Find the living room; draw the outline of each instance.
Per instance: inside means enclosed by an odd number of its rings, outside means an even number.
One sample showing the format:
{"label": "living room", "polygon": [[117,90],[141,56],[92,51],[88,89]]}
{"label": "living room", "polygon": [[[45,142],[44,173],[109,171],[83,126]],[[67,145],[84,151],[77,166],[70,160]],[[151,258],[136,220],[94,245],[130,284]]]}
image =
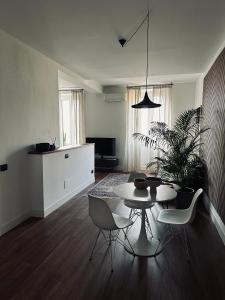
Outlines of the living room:
{"label": "living room", "polygon": [[[106,2],[101,0],[87,1],[27,1],[19,2],[2,0],[0,15],[0,135],[1,139],[0,160],[0,274],[2,281],[0,287],[2,299],[196,299],[223,299],[225,295],[223,280],[225,273],[225,251],[224,136],[225,20],[224,16],[225,4],[222,0],[210,1],[121,1]],[[175,178],[174,171],[168,172],[168,164],[172,165],[171,145],[174,135],[181,132],[188,148],[191,137],[196,146],[189,154],[188,168],[196,156],[204,166],[204,178],[194,175],[189,182]],[[118,236],[98,228],[93,219],[97,210],[92,215],[90,204],[96,201],[103,200],[112,214],[121,216],[127,225],[124,236],[122,226]],[[169,210],[179,214],[192,206],[195,193],[201,190],[189,220],[179,225],[168,226],[162,214]],[[178,200],[182,191],[182,184],[191,189],[188,206],[179,208]],[[184,130],[177,127],[186,116],[185,122],[191,126]],[[182,171],[182,162],[178,163],[182,150],[178,150],[175,162]],[[147,207],[132,205],[145,200]],[[156,167],[147,165],[155,160],[158,156]],[[145,100],[146,91],[148,96],[147,105],[140,102]],[[152,122],[166,123],[162,130],[161,125]],[[150,135],[160,131],[161,136]],[[163,161],[168,153],[169,160]],[[155,178],[161,182],[157,185]]]}

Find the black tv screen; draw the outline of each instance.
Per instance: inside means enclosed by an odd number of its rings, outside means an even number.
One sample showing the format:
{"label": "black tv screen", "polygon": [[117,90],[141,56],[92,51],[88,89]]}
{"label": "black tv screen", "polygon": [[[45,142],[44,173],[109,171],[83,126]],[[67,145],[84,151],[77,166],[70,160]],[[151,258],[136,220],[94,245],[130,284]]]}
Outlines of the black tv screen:
{"label": "black tv screen", "polygon": [[103,156],[115,156],[116,154],[116,139],[114,138],[101,138],[91,137],[87,137],[86,140],[87,143],[95,143],[95,154]]}

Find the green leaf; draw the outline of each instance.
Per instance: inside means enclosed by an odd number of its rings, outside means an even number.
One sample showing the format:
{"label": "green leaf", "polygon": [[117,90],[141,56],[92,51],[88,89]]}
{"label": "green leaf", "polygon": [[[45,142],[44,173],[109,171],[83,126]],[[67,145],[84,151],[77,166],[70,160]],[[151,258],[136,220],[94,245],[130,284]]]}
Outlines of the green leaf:
{"label": "green leaf", "polygon": [[188,185],[190,186],[195,184],[199,179],[199,183],[204,175],[202,171],[204,164],[199,155],[199,151],[202,144],[201,137],[209,128],[200,128],[201,114],[201,108],[197,108],[186,111],[180,114],[177,119],[173,128],[169,128],[166,123],[160,122],[154,122],[150,123],[149,136],[138,133],[133,134],[133,137],[147,146],[158,150],[159,156],[155,157],[153,161],[148,164],[147,168],[155,166],[159,172],[160,176],[163,178],[171,179],[177,182],[182,186]]}

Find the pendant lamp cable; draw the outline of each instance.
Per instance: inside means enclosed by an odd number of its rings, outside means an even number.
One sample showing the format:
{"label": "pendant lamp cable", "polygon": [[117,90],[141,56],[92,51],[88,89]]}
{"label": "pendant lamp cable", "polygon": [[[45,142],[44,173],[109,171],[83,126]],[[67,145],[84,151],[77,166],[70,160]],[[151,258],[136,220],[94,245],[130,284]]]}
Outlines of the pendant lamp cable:
{"label": "pendant lamp cable", "polygon": [[126,40],[125,44],[127,44],[136,34],[143,25],[148,17],[148,13],[141,22],[138,27],[135,31],[130,37],[130,38]]}
{"label": "pendant lamp cable", "polygon": [[146,71],[146,90],[147,92],[148,82],[148,77],[149,61],[149,10],[148,8],[147,19],[147,56]]}

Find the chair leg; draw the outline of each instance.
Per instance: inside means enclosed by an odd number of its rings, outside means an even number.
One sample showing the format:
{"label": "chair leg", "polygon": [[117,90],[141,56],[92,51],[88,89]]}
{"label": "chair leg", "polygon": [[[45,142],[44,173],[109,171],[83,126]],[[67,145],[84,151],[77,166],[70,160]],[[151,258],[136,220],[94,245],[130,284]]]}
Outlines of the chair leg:
{"label": "chair leg", "polygon": [[185,250],[186,250],[187,258],[187,259],[190,264],[191,259],[190,261],[190,244],[188,238],[188,236],[187,231],[185,226],[183,230],[184,236]]}
{"label": "chair leg", "polygon": [[173,237],[175,236],[173,228],[171,224],[167,224],[169,234]]}
{"label": "chair leg", "polygon": [[91,261],[93,256],[94,251],[97,244],[98,239],[101,232],[101,231],[100,229],[97,235],[96,239],[94,243],[94,246],[93,246],[89,260]]}
{"label": "chair leg", "polygon": [[[130,209],[129,218],[130,219],[132,220],[135,215],[135,210],[134,209]],[[127,226],[126,231],[126,236],[128,233],[129,229]],[[125,239],[126,239],[126,238],[125,237]]]}
{"label": "chair leg", "polygon": [[[169,233],[169,237],[167,239],[167,237],[162,240],[162,241],[158,238],[160,242],[160,243],[162,246],[162,248],[161,253],[165,247],[169,244],[171,240],[175,237],[172,226],[170,225],[172,224],[167,224],[167,229]],[[157,253],[159,245],[158,246],[155,252],[156,253]]]}
{"label": "chair leg", "polygon": [[145,213],[145,220],[147,224],[147,228],[148,228],[152,237],[153,237],[153,233],[151,227],[148,217],[146,210]]}
{"label": "chair leg", "polygon": [[154,220],[156,220],[153,212],[152,211],[152,207],[149,208],[149,209],[152,216]]}
{"label": "chair leg", "polygon": [[133,209],[130,209],[129,218],[130,220],[133,210]]}
{"label": "chair leg", "polygon": [[122,230],[123,232],[125,237],[125,241],[127,239],[129,246],[130,247],[132,251],[134,256],[136,256],[132,246],[129,240],[125,231],[124,230],[123,228]]}
{"label": "chair leg", "polygon": [[113,272],[113,260],[112,245],[112,234],[110,229],[109,238],[109,249],[110,247],[109,251],[110,249],[110,253],[111,267],[111,272]]}

